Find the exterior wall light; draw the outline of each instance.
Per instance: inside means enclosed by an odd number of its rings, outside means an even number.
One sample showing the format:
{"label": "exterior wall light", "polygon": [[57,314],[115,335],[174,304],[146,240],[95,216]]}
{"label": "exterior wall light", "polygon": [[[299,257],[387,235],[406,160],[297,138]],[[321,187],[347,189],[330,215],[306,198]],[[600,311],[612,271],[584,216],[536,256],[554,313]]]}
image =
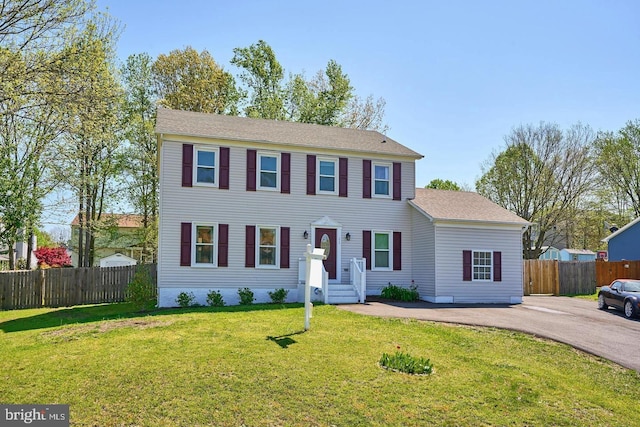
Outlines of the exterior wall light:
{"label": "exterior wall light", "polygon": [[308,239],[309,235],[308,231],[306,229],[303,234],[303,237],[305,240]]}
{"label": "exterior wall light", "polygon": [[345,236],[346,240],[349,241],[351,240],[351,236],[349,232],[347,232]]}

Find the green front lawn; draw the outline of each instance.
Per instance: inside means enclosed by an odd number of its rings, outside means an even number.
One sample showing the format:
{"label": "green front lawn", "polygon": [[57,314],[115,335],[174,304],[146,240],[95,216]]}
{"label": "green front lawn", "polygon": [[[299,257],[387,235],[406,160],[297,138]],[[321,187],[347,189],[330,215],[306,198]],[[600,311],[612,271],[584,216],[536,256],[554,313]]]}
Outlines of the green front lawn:
{"label": "green front lawn", "polygon": [[[46,309],[0,312],[0,403],[70,403],[72,426],[304,426],[545,425],[627,426],[637,417],[640,376],[636,373],[564,345],[509,331],[367,317],[328,306],[316,306],[310,332],[303,332],[304,314],[301,305],[210,308],[161,310],[145,316],[132,313],[127,303],[63,309]],[[431,375],[413,376],[379,368],[378,362],[383,352],[394,353],[399,345],[401,351],[430,359],[435,369]]]}

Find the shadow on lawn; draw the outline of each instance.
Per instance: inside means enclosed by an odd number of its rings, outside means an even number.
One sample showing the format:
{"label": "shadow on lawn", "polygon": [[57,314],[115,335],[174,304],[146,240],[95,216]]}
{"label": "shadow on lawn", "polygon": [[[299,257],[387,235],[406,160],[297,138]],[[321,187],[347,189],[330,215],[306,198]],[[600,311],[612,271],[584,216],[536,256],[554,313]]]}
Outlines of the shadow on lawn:
{"label": "shadow on lawn", "polygon": [[226,313],[277,310],[299,308],[305,305],[300,303],[284,304],[260,304],[240,306],[216,307],[162,308],[144,312],[134,312],[130,303],[115,303],[57,309],[41,314],[0,322],[0,330],[6,333],[49,328],[66,325],[96,322],[105,320],[138,318],[152,316],[159,316],[186,313]]}
{"label": "shadow on lawn", "polygon": [[271,336],[267,336],[267,340],[273,341],[278,344],[281,348],[286,349],[290,345],[297,343],[298,342],[291,338],[292,336],[299,335],[306,332],[303,330],[292,333],[275,337]]}

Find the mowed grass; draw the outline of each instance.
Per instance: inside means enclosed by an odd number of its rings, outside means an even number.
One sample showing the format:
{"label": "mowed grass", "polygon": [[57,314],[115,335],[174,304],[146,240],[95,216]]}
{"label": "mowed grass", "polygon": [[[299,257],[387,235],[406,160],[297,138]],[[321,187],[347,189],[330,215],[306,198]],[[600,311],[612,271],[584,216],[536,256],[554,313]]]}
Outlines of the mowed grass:
{"label": "mowed grass", "polygon": [[[354,314],[331,306],[315,306],[310,332],[303,332],[304,312],[300,305],[205,308],[161,310],[145,315],[133,313],[127,303],[62,309],[46,309],[0,312],[0,403],[69,403],[72,426],[449,426],[484,425],[625,426],[636,423],[640,382],[638,373],[563,345],[515,332],[396,319],[382,319]],[[402,351],[432,360],[435,371],[431,376],[413,376],[382,369],[377,364],[383,352],[394,352],[399,346]]]}

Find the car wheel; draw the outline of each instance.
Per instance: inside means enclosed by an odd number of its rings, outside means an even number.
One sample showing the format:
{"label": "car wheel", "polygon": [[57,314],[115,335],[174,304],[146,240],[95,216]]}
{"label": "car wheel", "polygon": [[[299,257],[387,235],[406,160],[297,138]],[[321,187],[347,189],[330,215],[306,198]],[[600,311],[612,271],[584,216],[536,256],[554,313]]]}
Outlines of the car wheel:
{"label": "car wheel", "polygon": [[598,308],[601,310],[605,310],[609,307],[608,306],[605,302],[604,296],[601,293],[598,297]]}
{"label": "car wheel", "polygon": [[631,300],[627,300],[624,304],[624,311],[625,317],[629,318],[633,318],[635,315],[635,309]]}

